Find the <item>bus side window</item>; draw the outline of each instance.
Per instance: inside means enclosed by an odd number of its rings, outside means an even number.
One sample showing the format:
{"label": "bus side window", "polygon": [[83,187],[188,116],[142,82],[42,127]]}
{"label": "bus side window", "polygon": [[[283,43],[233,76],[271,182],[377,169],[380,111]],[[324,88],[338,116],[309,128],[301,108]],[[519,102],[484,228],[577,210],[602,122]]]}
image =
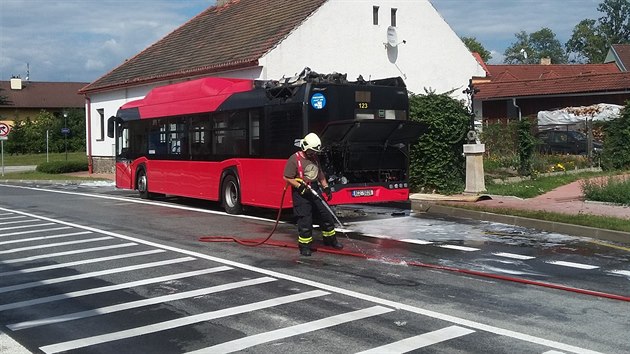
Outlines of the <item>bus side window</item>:
{"label": "bus side window", "polygon": [[249,125],[248,129],[249,133],[248,135],[249,139],[249,155],[256,156],[260,154],[260,120],[261,110],[251,110],[249,113]]}

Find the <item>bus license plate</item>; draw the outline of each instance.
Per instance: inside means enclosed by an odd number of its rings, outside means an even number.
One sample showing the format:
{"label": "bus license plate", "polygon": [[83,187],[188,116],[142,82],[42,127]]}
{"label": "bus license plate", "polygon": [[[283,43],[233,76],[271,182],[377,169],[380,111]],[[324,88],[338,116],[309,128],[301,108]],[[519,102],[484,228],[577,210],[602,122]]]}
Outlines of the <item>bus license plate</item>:
{"label": "bus license plate", "polygon": [[352,193],[352,197],[363,197],[372,196],[374,195],[374,191],[371,189],[365,189],[363,190],[353,190]]}

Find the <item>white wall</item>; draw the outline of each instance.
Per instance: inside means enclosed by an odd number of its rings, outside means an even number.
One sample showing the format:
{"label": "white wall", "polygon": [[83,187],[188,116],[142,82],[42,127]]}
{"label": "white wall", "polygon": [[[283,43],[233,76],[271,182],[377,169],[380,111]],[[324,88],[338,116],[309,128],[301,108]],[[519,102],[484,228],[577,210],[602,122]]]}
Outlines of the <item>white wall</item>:
{"label": "white wall", "polygon": [[[334,71],[348,74],[348,79],[355,80],[360,73],[365,79],[398,76],[404,77],[409,90],[416,93],[424,93],[425,86],[441,93],[455,89],[454,96],[461,98],[465,97],[461,92],[467,85],[471,77],[486,74],[456,34],[427,0],[329,0],[304,23],[275,48],[265,55],[260,62],[264,68],[262,79],[274,79],[299,73],[306,65],[318,73],[330,73]],[[407,44],[401,44],[395,49],[386,49],[387,29],[390,25],[390,14],[392,7],[397,9],[397,31],[399,42],[405,40]],[[373,25],[373,6],[379,6],[379,25]],[[395,61],[390,60],[392,56],[396,57]]]}

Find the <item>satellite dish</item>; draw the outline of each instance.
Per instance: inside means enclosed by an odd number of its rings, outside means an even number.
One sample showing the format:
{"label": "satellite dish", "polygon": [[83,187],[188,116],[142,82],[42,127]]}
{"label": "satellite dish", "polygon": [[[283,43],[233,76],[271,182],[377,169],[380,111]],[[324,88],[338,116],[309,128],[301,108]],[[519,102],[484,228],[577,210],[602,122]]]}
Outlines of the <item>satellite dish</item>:
{"label": "satellite dish", "polygon": [[390,26],[387,29],[387,44],[392,47],[396,47],[399,44],[397,34],[396,27]]}

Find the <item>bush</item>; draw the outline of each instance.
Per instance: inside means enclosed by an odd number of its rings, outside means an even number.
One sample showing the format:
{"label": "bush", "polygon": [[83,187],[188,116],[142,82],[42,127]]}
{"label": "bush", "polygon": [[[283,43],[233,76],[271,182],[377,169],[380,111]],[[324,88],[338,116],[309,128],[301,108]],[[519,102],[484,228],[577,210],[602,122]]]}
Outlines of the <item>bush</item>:
{"label": "bush", "polygon": [[630,178],[614,177],[610,177],[606,179],[602,178],[587,180],[581,183],[582,190],[585,197],[588,200],[630,205]]}
{"label": "bush", "polygon": [[446,194],[451,194],[463,191],[465,181],[465,162],[463,154],[463,146],[466,142],[466,134],[469,128],[470,117],[468,111],[462,102],[456,100],[445,94],[436,94],[431,91],[423,95],[411,94],[410,99],[410,119],[421,123],[428,129],[411,148],[410,182],[413,191],[433,191]]}
{"label": "bush", "polygon": [[38,165],[36,169],[37,172],[53,174],[72,173],[70,172],[88,171],[88,162],[70,161],[54,161],[52,162],[46,162]]}
{"label": "bush", "polygon": [[611,120],[605,128],[604,146],[601,158],[601,165],[603,170],[613,170],[630,169],[630,148],[628,148],[628,142],[630,142],[630,101],[628,101],[621,113],[619,118]]}

